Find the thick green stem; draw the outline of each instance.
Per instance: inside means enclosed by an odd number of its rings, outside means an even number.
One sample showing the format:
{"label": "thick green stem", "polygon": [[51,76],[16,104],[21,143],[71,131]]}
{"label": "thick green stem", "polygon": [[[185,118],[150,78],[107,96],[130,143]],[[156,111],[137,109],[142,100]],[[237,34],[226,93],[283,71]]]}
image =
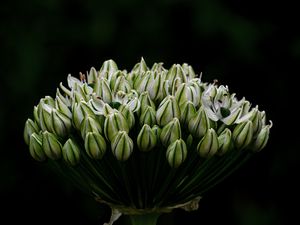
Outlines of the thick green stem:
{"label": "thick green stem", "polygon": [[157,223],[158,217],[161,215],[158,213],[147,213],[149,214],[135,215],[129,215],[130,221],[131,221],[131,225],[156,225]]}

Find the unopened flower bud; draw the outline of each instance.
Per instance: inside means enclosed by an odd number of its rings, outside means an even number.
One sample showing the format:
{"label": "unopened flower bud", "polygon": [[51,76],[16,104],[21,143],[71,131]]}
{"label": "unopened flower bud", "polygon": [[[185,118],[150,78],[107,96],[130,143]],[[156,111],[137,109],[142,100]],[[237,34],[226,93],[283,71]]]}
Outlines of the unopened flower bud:
{"label": "unopened flower bud", "polygon": [[180,113],[180,109],[178,104],[174,96],[167,96],[161,103],[158,109],[156,114],[156,118],[158,125],[163,126],[164,126],[171,121],[175,117],[179,119],[181,114]]}
{"label": "unopened flower bud", "polygon": [[266,145],[268,141],[269,137],[270,128],[272,127],[272,121],[270,125],[266,125],[261,129],[251,147],[251,148],[254,152],[258,152],[262,150]]}
{"label": "unopened flower bud", "polygon": [[98,97],[99,96],[105,103],[110,103],[112,100],[113,99],[112,92],[109,85],[107,80],[103,78],[104,79],[97,79],[94,87],[94,91]]}
{"label": "unopened flower bud", "polygon": [[55,135],[47,131],[44,131],[42,135],[42,146],[45,153],[47,157],[53,160],[55,160],[61,158],[62,152],[62,146],[60,142],[58,140]]}
{"label": "unopened flower bud", "polygon": [[157,137],[157,141],[159,141],[161,132],[161,128],[159,126],[155,125],[152,127],[152,130],[156,136]]}
{"label": "unopened flower bud", "polygon": [[79,163],[80,157],[80,148],[76,142],[73,139],[69,138],[64,145],[62,149],[63,157],[67,164],[74,166]]}
{"label": "unopened flower bud", "polygon": [[45,101],[41,100],[40,104],[38,106],[38,110],[39,124],[41,128],[43,131],[47,130],[51,132],[53,131],[53,126],[52,122],[51,113],[53,109],[53,107],[43,102]]}
{"label": "unopened flower bud", "polygon": [[149,151],[155,147],[157,142],[157,137],[153,130],[151,128],[148,124],[144,124],[144,125],[138,135],[137,140],[137,144],[139,149],[144,152]]}
{"label": "unopened flower bud", "polygon": [[130,109],[128,105],[122,105],[119,107],[119,111],[122,113],[126,120],[129,127],[130,130],[134,125],[135,123],[135,118],[133,113]]}
{"label": "unopened flower bud", "polygon": [[55,101],[56,109],[58,110],[68,117],[68,118],[72,118],[72,113],[67,105],[58,97],[56,97]]}
{"label": "unopened flower bud", "polygon": [[180,80],[184,83],[188,82],[187,81],[185,73],[182,67],[178,64],[174,64],[168,71],[166,76],[166,80],[169,80],[172,88],[173,86],[174,81],[176,78],[180,78]]}
{"label": "unopened flower bud", "polygon": [[126,131],[118,131],[114,137],[111,143],[111,149],[115,157],[120,161],[125,161],[129,158],[132,153],[133,149],[133,142],[131,138],[128,135]]}
{"label": "unopened flower bud", "polygon": [[230,130],[227,128],[226,127],[218,137],[218,141],[219,145],[218,155],[223,155],[230,150],[233,146],[232,138],[232,134]]}
{"label": "unopened flower bud", "polygon": [[126,93],[130,92],[131,88],[130,83],[126,80],[125,76],[119,76],[116,80],[115,82],[113,91],[115,92],[120,91],[122,91]]}
{"label": "unopened flower bud", "polygon": [[34,133],[38,133],[40,129],[39,128],[37,124],[32,120],[31,119],[27,119],[26,123],[25,124],[24,131],[23,135],[24,133],[24,139],[26,144],[29,145],[30,140],[30,136]]}
{"label": "unopened flower bud", "polygon": [[106,61],[102,64],[102,65],[99,72],[100,77],[104,77],[107,76],[109,77],[118,70],[117,64],[112,60],[111,59]]}
{"label": "unopened flower bud", "polygon": [[72,127],[71,119],[66,116],[60,112],[55,109],[53,109],[51,115],[51,117],[53,125],[53,132],[57,135],[61,137],[64,137],[68,135],[69,134]]}
{"label": "unopened flower bud", "polygon": [[200,138],[204,136],[207,131],[211,126],[210,127],[210,122],[208,117],[203,107],[200,107],[200,108],[196,113],[190,120],[188,126],[188,128],[192,135],[198,138]]}
{"label": "unopened flower bud", "polygon": [[196,106],[198,105],[200,100],[199,96],[197,96],[197,93],[196,88],[191,85],[186,84],[188,83],[183,83],[181,84],[180,84],[176,92],[175,93],[175,97],[179,105],[180,106],[188,101],[190,101]]}
{"label": "unopened flower bud", "polygon": [[98,76],[98,73],[94,67],[91,67],[90,71],[87,73],[87,83],[92,86],[95,84]]}
{"label": "unopened flower bud", "polygon": [[137,74],[141,74],[147,71],[148,69],[148,68],[144,59],[142,58],[144,57],[142,57],[140,62],[138,63],[133,67],[132,72],[136,72]]}
{"label": "unopened flower bud", "polygon": [[187,154],[187,148],[185,142],[181,139],[179,139],[169,145],[166,152],[166,157],[169,164],[172,168],[177,168],[185,161]]}
{"label": "unopened flower bud", "polygon": [[142,95],[139,96],[140,106],[140,111],[139,111],[140,113],[144,111],[144,110],[147,106],[151,106],[154,110],[155,109],[155,105],[153,101],[151,99],[148,92],[146,91],[140,94]]}
{"label": "unopened flower bud", "polygon": [[95,119],[91,117],[87,117],[82,121],[81,126],[81,130],[80,128],[82,138],[84,139],[86,137],[87,133],[92,132],[98,133],[102,134],[102,127],[101,127],[99,122]]}
{"label": "unopened flower bud", "polygon": [[41,162],[45,160],[46,160],[46,155],[42,147],[42,140],[41,136],[35,133],[34,133],[30,135],[29,148],[31,156],[36,160]]}
{"label": "unopened flower bud", "polygon": [[150,126],[154,126],[156,123],[156,113],[154,109],[150,106],[146,106],[146,108],[143,108],[142,113],[141,113],[139,121],[141,126],[144,124],[148,124]]}
{"label": "unopened flower bud", "polygon": [[251,121],[247,121],[237,125],[234,129],[232,134],[235,144],[236,148],[240,149],[244,149],[245,148],[251,143],[253,135],[253,126]]}
{"label": "unopened flower bud", "polygon": [[196,113],[196,109],[194,105],[191,101],[188,101],[186,102],[180,106],[181,115],[180,120],[180,121],[183,125],[188,126],[189,121],[194,117]]}
{"label": "unopened flower bud", "polygon": [[85,149],[87,153],[89,156],[90,157],[94,159],[102,159],[106,151],[107,147],[105,140],[99,133],[95,132],[88,132],[86,135],[84,143]]}
{"label": "unopened flower bud", "polygon": [[84,118],[88,116],[90,117],[94,117],[95,115],[92,110],[89,106],[88,104],[83,101],[82,101],[78,103],[74,103],[72,111],[73,113],[72,121],[75,128],[79,130],[80,130],[81,126],[81,124]]}
{"label": "unopened flower bud", "polygon": [[219,146],[217,134],[213,128],[209,128],[203,138],[201,139],[197,146],[197,150],[200,156],[204,158],[209,158],[213,156],[218,150]]}
{"label": "unopened flower bud", "polygon": [[164,146],[168,146],[169,145],[178,139],[182,138],[181,137],[181,129],[179,120],[177,118],[173,118],[173,120],[168,123],[168,124],[163,127],[160,135],[160,139]]}
{"label": "unopened flower bud", "polygon": [[112,141],[115,135],[120,131],[124,131],[128,133],[129,132],[129,128],[126,120],[122,113],[118,112],[114,112],[116,113],[109,114],[106,118],[104,124],[104,132],[105,136],[108,140]]}

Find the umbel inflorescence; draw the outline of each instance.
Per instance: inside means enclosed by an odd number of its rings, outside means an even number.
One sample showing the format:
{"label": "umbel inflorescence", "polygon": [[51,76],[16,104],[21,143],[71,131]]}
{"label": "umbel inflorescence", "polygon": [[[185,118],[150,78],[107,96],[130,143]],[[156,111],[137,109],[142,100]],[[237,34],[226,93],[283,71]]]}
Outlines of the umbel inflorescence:
{"label": "umbel inflorescence", "polygon": [[268,140],[272,123],[267,124],[265,112],[259,110],[258,106],[252,107],[250,102],[244,98],[238,99],[235,94],[231,94],[227,86],[220,85],[216,82],[211,83],[203,82],[201,76],[196,74],[189,64],[175,64],[168,69],[164,68],[162,63],[155,63],[150,69],[142,58],[130,71],[120,70],[112,59],[105,61],[99,71],[92,67],[86,75],[80,73],[79,79],[69,75],[67,79],[67,87],[60,82],[55,98],[48,96],[41,99],[33,111],[33,119],[26,120],[24,138],[29,147],[31,156],[38,161],[45,161],[60,171],[86,192],[94,197],[99,201],[107,204],[123,213],[132,214],[139,214],[156,211],[165,211],[178,207],[189,209],[196,209],[193,205],[211,187],[221,181],[247,159],[253,152],[257,152],[264,148]]}

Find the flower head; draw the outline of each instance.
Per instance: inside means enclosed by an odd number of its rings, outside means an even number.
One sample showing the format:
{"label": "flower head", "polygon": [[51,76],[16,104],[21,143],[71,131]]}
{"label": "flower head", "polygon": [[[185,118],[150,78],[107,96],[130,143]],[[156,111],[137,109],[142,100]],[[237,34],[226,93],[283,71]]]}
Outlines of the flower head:
{"label": "flower head", "polygon": [[211,187],[216,184],[239,163],[253,153],[262,150],[268,142],[272,123],[266,124],[266,113],[251,105],[245,98],[238,99],[236,94],[230,94],[228,86],[202,82],[201,75],[196,74],[191,66],[185,63],[181,65],[175,64],[168,69],[164,68],[162,63],[155,63],[150,69],[143,58],[130,71],[120,70],[113,60],[106,60],[98,72],[93,66],[86,75],[80,73],[80,80],[70,75],[67,78],[67,86],[60,82],[55,98],[49,96],[43,97],[33,109],[33,118],[26,121],[24,131],[24,140],[29,146],[30,155],[37,161],[46,161],[53,164],[69,177],[98,200],[124,213],[135,214],[170,211],[174,208],[195,209],[201,196]]}

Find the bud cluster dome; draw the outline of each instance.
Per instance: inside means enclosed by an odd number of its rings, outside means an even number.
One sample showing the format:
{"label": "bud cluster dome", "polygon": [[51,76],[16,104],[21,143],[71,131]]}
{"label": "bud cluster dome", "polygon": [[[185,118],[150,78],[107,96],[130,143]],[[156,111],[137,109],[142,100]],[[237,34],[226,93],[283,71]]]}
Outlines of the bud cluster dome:
{"label": "bud cluster dome", "polygon": [[86,74],[80,73],[79,79],[70,75],[67,78],[67,85],[60,83],[55,97],[47,96],[41,99],[33,111],[33,118],[25,121],[24,140],[29,146],[29,152],[35,160],[49,164],[61,172],[98,201],[107,204],[122,213],[129,214],[140,214],[148,212],[160,212],[169,211],[174,208],[195,209],[194,205],[206,191],[223,179],[255,152],[262,150],[267,144],[272,123],[266,121],[266,113],[251,105],[245,98],[238,98],[235,93],[230,93],[228,87],[215,82],[209,83],[202,81],[201,75],[197,75],[191,66],[185,63],[181,65],[175,64],[168,69],[164,68],[162,63],[155,63],[150,69],[142,58],[130,71],[120,70],[113,60],[105,61],[99,71],[92,67]]}

